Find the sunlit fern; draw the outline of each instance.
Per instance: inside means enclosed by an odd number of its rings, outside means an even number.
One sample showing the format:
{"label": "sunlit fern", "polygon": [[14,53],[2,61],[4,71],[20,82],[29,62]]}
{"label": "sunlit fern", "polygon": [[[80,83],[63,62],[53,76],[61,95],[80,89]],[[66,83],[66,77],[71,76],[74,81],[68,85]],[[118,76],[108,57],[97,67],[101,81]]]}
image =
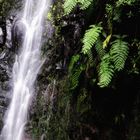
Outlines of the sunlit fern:
{"label": "sunlit fern", "polygon": [[88,8],[92,2],[92,0],[80,0],[78,1],[80,4],[80,8],[84,10]]}
{"label": "sunlit fern", "polygon": [[112,79],[114,72],[114,68],[112,64],[111,66],[110,55],[109,54],[105,54],[105,55],[102,59],[101,64],[100,62],[98,73],[99,79],[99,83],[97,84],[101,87],[105,87],[108,86]]}
{"label": "sunlit fern", "polygon": [[91,24],[90,29],[86,30],[86,32],[83,39],[83,44],[84,44],[82,49],[82,53],[85,54],[87,54],[91,49],[96,42],[102,30],[102,27],[99,25],[92,25]]}
{"label": "sunlit fern", "polygon": [[72,11],[77,4],[78,1],[76,0],[65,0],[63,7],[64,7],[64,12],[65,14],[69,14],[71,11],[72,13]]}
{"label": "sunlit fern", "polygon": [[128,44],[127,42],[123,41],[123,39],[124,37],[117,36],[117,39],[116,40],[112,42],[112,44],[110,52],[111,57],[114,64],[115,69],[118,71],[122,70],[124,68],[125,62],[128,56],[129,51]]}
{"label": "sunlit fern", "polygon": [[63,7],[64,7],[64,13],[66,14],[70,14],[74,8],[75,8],[77,4],[79,4],[81,9],[84,10],[88,8],[92,2],[92,0],[65,0]]}

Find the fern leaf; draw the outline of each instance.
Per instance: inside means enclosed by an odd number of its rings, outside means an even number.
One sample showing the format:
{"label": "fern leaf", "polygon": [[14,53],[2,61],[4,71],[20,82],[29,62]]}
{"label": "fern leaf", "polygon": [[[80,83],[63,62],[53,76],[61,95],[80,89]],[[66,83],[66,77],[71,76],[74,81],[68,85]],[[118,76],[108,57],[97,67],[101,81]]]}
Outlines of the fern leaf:
{"label": "fern leaf", "polygon": [[63,7],[64,7],[64,12],[67,16],[70,12],[73,12],[71,11],[75,8],[78,3],[80,4],[80,9],[85,10],[86,9],[91,5],[92,1],[93,0],[65,0]]}
{"label": "fern leaf", "polygon": [[100,38],[98,38],[97,43],[96,41],[95,48],[97,53],[100,59],[102,59],[105,54],[105,50],[103,48],[103,44]]}
{"label": "fern leaf", "polygon": [[106,54],[103,58],[100,64],[99,69],[99,75],[98,73],[99,77],[99,81],[98,85],[103,88],[104,87],[108,86],[112,79],[114,72],[114,68],[110,63],[110,55],[108,54]]}
{"label": "fern leaf", "polygon": [[83,40],[83,42],[84,46],[83,44],[82,52],[83,54],[87,54],[88,52],[89,51],[90,51],[92,47],[96,42],[102,30],[102,27],[97,25],[92,25],[91,24],[90,29],[87,30],[85,34]]}
{"label": "fern leaf", "polygon": [[75,63],[77,63],[80,58],[80,55],[79,54],[72,56],[69,66],[68,70],[69,68],[69,72],[71,72],[73,68]]}
{"label": "fern leaf", "polygon": [[71,73],[70,80],[70,89],[72,90],[76,88],[78,86],[79,82],[79,78],[81,74],[84,69],[85,68],[81,65],[80,67],[75,70],[75,73],[74,71],[72,75]]}
{"label": "fern leaf", "polygon": [[94,64],[94,61],[92,52],[90,50],[87,54],[88,58],[87,66],[88,64],[91,68]]}
{"label": "fern leaf", "polygon": [[129,51],[128,44],[127,42],[123,41],[121,37],[119,37],[119,38],[112,42],[112,46],[110,52],[112,60],[114,63],[115,69],[118,71],[122,70],[124,68],[125,62],[128,56]]}
{"label": "fern leaf", "polygon": [[83,10],[87,9],[90,5],[92,2],[92,0],[81,0],[77,1],[80,3],[80,8]]}
{"label": "fern leaf", "polygon": [[116,1],[116,6],[118,7],[122,5],[130,5],[130,6],[134,4],[136,1],[137,0],[120,0]]}
{"label": "fern leaf", "polygon": [[72,13],[72,11],[77,4],[79,2],[76,0],[65,0],[63,7],[64,7],[64,13],[68,15],[71,11]]}

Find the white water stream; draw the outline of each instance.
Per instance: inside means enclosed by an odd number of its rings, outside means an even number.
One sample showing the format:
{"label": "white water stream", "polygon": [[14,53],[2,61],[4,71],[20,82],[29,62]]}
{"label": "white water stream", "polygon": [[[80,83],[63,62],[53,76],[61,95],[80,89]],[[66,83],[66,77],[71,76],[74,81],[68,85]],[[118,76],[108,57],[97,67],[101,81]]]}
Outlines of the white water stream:
{"label": "white water stream", "polygon": [[15,62],[13,67],[13,71],[12,75],[13,79],[13,85],[11,102],[6,113],[4,122],[4,126],[2,130],[0,139],[3,140],[24,140],[24,132],[25,126],[27,122],[27,118],[28,110],[32,100],[34,89],[34,84],[38,73],[43,62],[42,61],[40,57],[41,53],[41,44],[43,28],[42,28],[44,17],[47,12],[49,8],[51,3],[49,2],[52,0],[25,0],[25,5],[22,14],[20,22],[23,24],[21,24],[24,28],[24,39],[22,44],[23,44],[18,56],[16,56]]}

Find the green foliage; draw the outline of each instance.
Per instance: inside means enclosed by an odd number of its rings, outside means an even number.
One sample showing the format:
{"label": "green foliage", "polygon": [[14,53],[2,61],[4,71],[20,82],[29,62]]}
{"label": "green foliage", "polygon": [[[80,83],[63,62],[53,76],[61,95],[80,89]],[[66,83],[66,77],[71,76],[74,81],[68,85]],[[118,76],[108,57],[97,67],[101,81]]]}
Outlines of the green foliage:
{"label": "green foliage", "polygon": [[111,43],[112,45],[110,50],[109,53],[105,53],[104,57],[101,59],[101,63],[100,64],[98,74],[99,72],[99,81],[98,85],[101,87],[105,87],[108,86],[111,81],[113,76],[115,72],[115,70],[119,71],[123,69],[125,64],[126,58],[127,60],[129,50],[128,45],[128,43],[124,41],[123,42],[124,35],[123,37],[117,36],[116,35],[117,39]]}
{"label": "green foliage", "polygon": [[81,9],[85,10],[86,9],[91,5],[92,1],[93,0],[79,0],[78,2],[80,3]]}
{"label": "green foliage", "polygon": [[107,3],[105,8],[106,10],[107,22],[109,31],[110,29],[110,34],[112,34],[112,22],[113,14],[114,10],[112,5],[108,4]]}
{"label": "green foliage", "polygon": [[99,81],[98,85],[101,87],[105,87],[108,86],[112,79],[114,72],[114,68],[112,64],[111,66],[110,55],[109,54],[105,54],[105,56],[103,57],[99,67],[99,75],[98,73],[99,77]]}
{"label": "green foliage", "polygon": [[84,36],[83,40],[83,44],[84,44],[82,49],[82,53],[85,54],[87,54],[91,49],[96,42],[102,30],[102,27],[99,25],[92,25],[91,24],[90,29],[87,30]]}
{"label": "green foliage", "polygon": [[110,35],[112,34],[108,35],[103,43],[103,48],[105,49],[108,45],[110,41],[112,35]]}
{"label": "green foliage", "polygon": [[118,0],[116,3],[117,6],[126,5],[132,5],[138,0]]}
{"label": "green foliage", "polygon": [[80,55],[78,53],[77,55],[73,55],[70,62],[68,70],[69,72],[70,85],[70,89],[72,90],[76,88],[77,87],[79,82],[79,78],[81,74],[84,69],[85,68],[81,65],[76,65],[76,64],[79,60],[80,59]]}
{"label": "green foliage", "polygon": [[65,14],[69,14],[77,4],[77,0],[66,0],[63,7],[64,7],[64,12]]}
{"label": "green foliage", "polygon": [[[99,81],[98,85],[101,87],[105,87],[109,85],[112,79],[115,72],[118,71],[122,70],[124,67],[126,59],[127,59],[129,50],[127,41],[126,43],[124,40],[123,42],[124,36],[120,37],[121,36],[115,36],[118,38],[111,43],[110,44],[111,35],[107,36],[105,40],[102,42],[99,36],[101,36],[100,35],[102,31],[102,26],[92,25],[90,29],[86,31],[83,41],[84,45],[82,49],[82,53],[86,54],[88,57],[87,66],[86,70],[87,69],[94,66],[94,60],[91,49],[95,44],[95,49],[97,53],[97,57],[101,60],[99,67],[98,74]],[[69,73],[72,72],[70,77],[71,89],[75,89],[78,86],[79,82],[79,78],[81,74],[81,73],[84,69],[81,66],[77,68],[75,67],[74,69],[74,67],[75,63],[79,60],[80,56],[81,55],[76,55],[72,57],[69,67]],[[111,49],[110,50],[106,52],[105,49],[108,45],[111,45]]]}
{"label": "green foliage", "polygon": [[[66,19],[67,28],[72,27],[67,25],[74,25],[70,31],[76,31],[76,24],[78,24],[80,28],[79,34],[81,35],[85,32],[83,39],[83,44],[82,53],[77,54],[81,48],[81,43],[79,43],[80,38],[73,40],[73,38],[69,38],[69,32],[67,35],[63,34],[64,36],[63,41],[65,42],[69,41],[64,46],[72,42],[76,42],[74,47],[68,46],[68,54],[75,54],[71,58],[67,55],[61,56],[62,59],[71,59],[68,69],[68,73],[65,71],[66,80],[58,86],[59,93],[58,94],[58,107],[56,107],[56,113],[50,115],[53,115],[42,118],[40,117],[39,123],[36,122],[38,129],[39,129],[42,128],[43,132],[47,133],[48,139],[50,138],[59,140],[64,139],[68,140],[67,134],[71,128],[75,128],[77,134],[78,131],[79,138],[73,134],[73,132],[69,134],[75,136],[73,139],[84,139],[86,138],[81,136],[81,134],[85,135],[86,130],[90,131],[89,128],[95,132],[93,135],[99,135],[103,133],[99,131],[100,127],[96,129],[91,125],[87,128],[83,126],[79,129],[75,127],[78,121],[81,123],[82,121],[86,123],[87,120],[92,125],[91,121],[94,116],[93,114],[94,110],[94,102],[96,108],[96,101],[94,93],[100,91],[96,86],[98,79],[98,85],[102,88],[106,87],[111,86],[111,92],[117,82],[113,79],[116,74],[119,74],[118,71],[123,70],[127,73],[127,69],[128,67],[125,68],[126,59],[131,60],[135,60],[132,64],[130,63],[126,66],[130,65],[134,71],[134,67],[138,68],[138,73],[139,71],[140,53],[134,56],[131,52],[129,58],[128,56],[129,50],[128,45],[134,54],[139,52],[137,51],[138,47],[129,45],[125,40],[124,42],[124,37],[120,37],[114,38],[114,34],[130,33],[128,29],[127,33],[123,28],[122,20],[126,18],[127,13],[123,12],[124,8],[132,10],[127,12],[131,12],[135,16],[136,12],[131,5],[133,5],[135,0],[118,0],[114,1],[96,1],[96,7],[91,6],[88,10],[84,11],[79,11],[64,18],[64,22]],[[92,0],[65,0],[64,7],[64,15],[69,14],[77,5],[83,10],[87,9],[91,4]],[[117,117],[113,117],[117,123],[121,122],[123,117],[118,115]],[[60,83],[62,74],[63,73],[59,72],[55,73],[56,77],[61,77],[57,79]],[[57,23],[63,24],[63,18],[61,21],[61,16],[57,19]],[[134,38],[128,34],[129,39],[130,44]],[[92,24],[88,30],[84,31],[88,24]],[[99,111],[95,108],[98,117],[100,110],[99,106]],[[101,21],[102,23],[102,27],[96,23]],[[49,114],[47,110],[43,115]],[[99,105],[100,103],[98,102],[100,97],[96,100]],[[101,107],[105,104],[101,103]],[[37,124],[41,124],[39,128]],[[108,138],[112,140],[116,138],[114,138]],[[59,10],[55,13],[60,13]],[[90,81],[94,78],[93,82]],[[57,44],[52,46],[58,46]],[[94,120],[96,121],[96,115]],[[84,119],[88,117],[88,120]],[[67,66],[67,61],[66,62],[66,68]],[[56,73],[61,73],[61,74],[56,74]],[[72,126],[70,128],[69,124]],[[46,119],[49,117],[49,120]],[[60,3],[62,4],[62,0]],[[81,87],[82,81],[83,83]]]}
{"label": "green foliage", "polygon": [[102,58],[105,54],[105,50],[103,48],[103,43],[99,37],[98,40],[97,40],[95,45],[95,49],[98,55],[99,59],[103,59]]}
{"label": "green foliage", "polygon": [[84,10],[88,8],[92,2],[92,0],[65,0],[63,7],[64,7],[64,12],[65,14],[69,14],[71,11],[72,13],[72,11],[75,7],[78,3],[79,4],[81,9]]}
{"label": "green foliage", "polygon": [[[83,45],[82,50],[81,52],[87,56],[84,56],[87,63],[86,65],[82,64],[86,66],[85,70],[88,71],[89,68],[96,67],[98,74],[99,83],[97,84],[101,87],[105,87],[108,86],[112,79],[115,72],[119,71],[123,69],[129,52],[128,43],[124,40],[124,36],[120,37],[121,36],[116,36],[117,38],[113,41],[111,43],[112,38],[113,22],[116,21],[120,22],[121,6],[126,5],[132,6],[137,0],[118,0],[113,2],[115,4],[111,4],[107,2],[105,5],[106,12],[105,14],[107,18],[107,30],[103,31],[103,27],[99,24],[95,25],[90,25],[90,29],[86,30],[82,41]],[[92,2],[92,0],[65,0],[64,6],[65,14],[69,14],[78,3],[80,7],[80,8],[84,10],[90,6]],[[81,73],[80,69],[79,68],[75,70],[77,61],[79,60],[79,55],[75,55],[77,56],[73,56],[69,66],[69,74],[71,71],[71,84],[73,88],[74,86],[73,90],[78,84],[78,80]],[[99,70],[96,63],[96,59],[95,57],[99,58],[97,59],[100,63],[99,66]],[[105,39],[103,39],[102,36],[105,32]],[[94,52],[95,51],[97,52],[96,56]],[[91,47],[95,46],[93,49]],[[106,33],[107,34],[109,35],[107,37]],[[88,61],[87,59],[88,56]]]}
{"label": "green foliage", "polygon": [[93,55],[91,51],[90,51],[87,53],[88,59],[87,65],[90,67],[92,67],[94,64],[94,60]]}
{"label": "green foliage", "polygon": [[70,62],[69,67],[69,72],[71,72],[75,64],[76,63],[77,63],[80,58],[80,55],[78,53],[77,55],[73,55]]}
{"label": "green foliage", "polygon": [[117,36],[117,39],[116,40],[112,42],[112,44],[110,52],[113,63],[114,61],[114,66],[117,71],[119,71],[123,69],[125,64],[126,58],[127,60],[129,50],[128,45],[128,43],[124,41],[123,40],[124,37]]}
{"label": "green foliage", "polygon": [[113,13],[113,6],[110,4],[106,4],[105,10],[106,8],[106,12],[108,15],[112,15]]}
{"label": "green foliage", "polygon": [[79,78],[83,70],[85,69],[84,66],[80,65],[79,67],[75,69],[73,73],[71,74],[69,80],[70,78],[70,89],[72,90],[76,88],[78,86],[79,82]]}

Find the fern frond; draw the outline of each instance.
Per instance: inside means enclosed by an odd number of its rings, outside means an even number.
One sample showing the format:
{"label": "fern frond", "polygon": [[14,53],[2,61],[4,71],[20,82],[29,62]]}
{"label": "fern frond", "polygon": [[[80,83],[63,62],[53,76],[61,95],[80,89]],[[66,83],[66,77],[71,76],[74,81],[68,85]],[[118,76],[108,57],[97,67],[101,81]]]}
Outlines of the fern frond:
{"label": "fern frond", "polygon": [[123,69],[125,64],[125,62],[128,56],[129,51],[128,44],[127,42],[123,41],[121,37],[117,37],[119,38],[117,39],[116,40],[112,42],[112,46],[110,52],[112,60],[114,64],[116,70],[119,71]]}
{"label": "fern frond", "polygon": [[78,54],[73,56],[72,56],[69,66],[68,70],[70,71],[68,72],[71,72],[73,68],[75,63],[77,63],[80,58],[80,55]]}
{"label": "fern frond", "polygon": [[83,45],[84,43],[82,50],[83,55],[84,54],[87,54],[88,52],[96,42],[102,30],[102,27],[97,25],[92,25],[91,24],[90,29],[87,30],[84,36],[83,41]]}
{"label": "fern frond", "polygon": [[63,7],[64,7],[64,12],[67,16],[71,11],[72,13],[72,11],[77,4],[78,2],[78,0],[65,0]]}
{"label": "fern frond", "polygon": [[88,8],[92,2],[92,0],[65,0],[63,7],[64,7],[64,12],[65,14],[69,14],[71,12],[73,12],[71,11],[75,8],[73,7],[77,7],[76,6],[79,2],[80,6],[80,9],[84,10]]}
{"label": "fern frond", "polygon": [[137,0],[118,0],[116,3],[117,8],[118,7],[122,5],[130,5],[130,6],[134,4],[136,1]]}
{"label": "fern frond", "polygon": [[96,40],[95,48],[98,55],[101,60],[105,54],[105,50],[103,48],[103,43],[99,37],[97,41]]}
{"label": "fern frond", "polygon": [[110,55],[108,54],[106,54],[103,58],[100,64],[99,69],[99,74],[98,72],[99,77],[99,81],[98,85],[103,88],[104,87],[108,86],[112,79],[114,72],[114,67],[111,65],[110,60]]}
{"label": "fern frond", "polygon": [[90,51],[87,53],[88,59],[87,65],[91,67],[94,65],[94,60],[93,55],[91,51]]}
{"label": "fern frond", "polygon": [[92,0],[81,0],[77,1],[80,3],[80,8],[83,10],[87,9],[91,4],[92,2]]}
{"label": "fern frond", "polygon": [[77,68],[73,74],[71,74],[69,80],[70,78],[70,89],[72,90],[76,88],[78,86],[79,82],[79,78],[81,74],[84,69],[84,68],[81,64],[81,66]]}

